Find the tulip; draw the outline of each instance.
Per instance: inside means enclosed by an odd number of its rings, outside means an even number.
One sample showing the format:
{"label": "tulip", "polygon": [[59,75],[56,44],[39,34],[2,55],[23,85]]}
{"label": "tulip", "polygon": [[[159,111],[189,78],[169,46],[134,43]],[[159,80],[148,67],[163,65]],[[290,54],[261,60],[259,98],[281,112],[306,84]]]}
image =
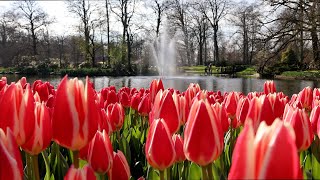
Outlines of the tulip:
{"label": "tulip", "polygon": [[155,119],[150,126],[146,140],[145,151],[146,158],[148,162],[152,167],[162,171],[171,166],[174,162],[176,155],[176,154],[174,146],[169,129],[164,119]]}
{"label": "tulip", "polygon": [[6,128],[6,134],[0,127],[0,179],[4,179],[2,180],[9,179],[22,180],[23,178],[23,166],[21,157],[19,149],[14,136],[12,132],[9,128]]}
{"label": "tulip", "polygon": [[129,94],[125,91],[121,91],[118,93],[118,97],[119,101],[120,102],[122,106],[126,108],[130,106],[130,99]]}
{"label": "tulip", "polygon": [[25,90],[20,81],[16,83],[12,83],[6,90],[3,95],[3,98],[1,98],[0,105],[1,109],[0,114],[1,119],[0,122],[0,128],[5,129],[8,127],[11,129],[14,135],[19,146],[23,145],[27,140],[31,138],[34,130],[34,120],[35,122],[34,113],[34,98],[29,84],[25,84]]}
{"label": "tulip", "polygon": [[319,136],[317,137],[320,137],[320,119],[319,121],[320,115],[320,106],[317,106],[313,108],[310,115],[310,119],[313,133]]}
{"label": "tulip", "polygon": [[130,107],[135,110],[138,111],[138,109],[141,99],[141,97],[139,93],[134,93],[131,98],[131,102]]}
{"label": "tulip", "polygon": [[307,87],[305,88],[301,91],[299,93],[297,97],[297,101],[301,102],[303,108],[305,108],[307,112],[310,112],[312,107],[313,96],[313,92],[311,87]]}
{"label": "tulip", "polygon": [[55,94],[54,87],[48,82],[42,82],[41,80],[37,80],[33,83],[32,87],[34,88],[32,88],[34,93],[38,92],[37,93],[39,94],[41,101],[45,101],[45,103],[48,99],[50,94]]}
{"label": "tulip", "polygon": [[312,142],[313,138],[313,134],[310,121],[307,114],[305,110],[290,106],[288,103],[285,108],[285,110],[283,119],[284,121],[292,126],[295,132],[296,138],[296,144],[299,151],[302,151],[308,149]]}
{"label": "tulip", "polygon": [[230,119],[230,123],[228,124],[232,124],[232,125],[235,129],[237,126],[237,122],[236,115],[237,105],[240,98],[239,93],[235,92],[230,92],[225,99],[224,104],[225,102],[225,107],[227,114],[228,118]]}
{"label": "tulip", "polygon": [[236,114],[236,118],[239,122],[240,120],[240,124],[244,124],[246,117],[248,113],[249,106],[250,102],[249,104],[249,99],[245,97],[241,97],[237,105]]}
{"label": "tulip", "polygon": [[94,137],[90,143],[88,149],[88,153],[87,155],[88,161],[92,168],[97,172],[102,174],[107,173],[112,166],[113,162],[113,151],[111,143],[108,135],[106,131],[105,130],[101,131],[103,132],[97,131]]}
{"label": "tulip", "polygon": [[142,98],[140,102],[138,107],[138,111],[141,116],[148,116],[149,112],[150,114],[151,108],[151,102],[149,96],[149,94],[145,94]]}
{"label": "tulip", "polygon": [[228,117],[227,116],[227,112],[226,112],[224,104],[220,104],[219,102],[214,103],[216,104],[211,105],[211,106],[216,113],[218,118],[219,119],[221,124],[222,130],[224,133],[228,131],[229,127]]}
{"label": "tulip", "polygon": [[276,92],[276,88],[274,82],[275,81],[266,81],[264,84],[264,92],[266,95],[270,93],[275,93]]}
{"label": "tulip", "polygon": [[186,99],[186,103],[188,104],[189,108],[192,106],[193,99],[200,90],[201,92],[201,89],[199,85],[200,84],[197,84],[191,83],[188,87],[186,91],[185,90],[185,95],[184,95]]}
{"label": "tulip", "polygon": [[262,96],[251,99],[249,106],[248,113],[246,119],[250,119],[252,120],[254,129],[257,130],[258,126],[259,126],[260,122],[264,121],[268,124],[266,125],[271,125],[275,118],[273,112],[269,99],[265,96],[267,95],[262,95]]}
{"label": "tulip", "polygon": [[189,106],[187,104],[185,97],[180,94],[179,94],[175,91],[173,94],[173,99],[176,106],[177,111],[178,113],[178,117],[180,124],[180,125],[184,125],[186,122],[188,116],[189,110]]}
{"label": "tulip", "polygon": [[98,109],[94,99],[95,95],[94,89],[89,84],[89,77],[86,78],[86,85],[84,85],[82,81],[80,81],[76,78],[68,80],[66,75],[60,83],[57,90],[52,120],[53,140],[60,145],[73,151],[77,151],[79,150],[89,143],[97,131],[99,118],[100,118]]}
{"label": "tulip", "polygon": [[233,152],[231,166],[228,179],[301,179],[299,160],[297,149],[295,143],[295,137],[292,127],[284,124],[278,119],[276,119],[271,126],[267,126],[265,122],[261,122],[261,123],[255,136],[254,129],[251,120],[246,121],[245,126],[238,138]]}
{"label": "tulip", "polygon": [[157,95],[155,99],[154,104],[150,113],[149,120],[149,124],[152,124],[153,120],[156,119],[162,118],[166,123],[169,129],[170,134],[174,134],[179,129],[180,125],[179,115],[177,109],[176,105],[173,99],[173,96],[169,90],[165,90],[165,91],[160,90]]}
{"label": "tulip", "polygon": [[283,96],[282,94],[278,93],[269,93],[267,96],[271,105],[274,116],[274,118],[278,118],[282,119],[285,107],[285,106],[288,102],[288,100],[287,96]]}
{"label": "tulip", "polygon": [[5,77],[1,77],[0,82],[0,92],[3,88],[4,87],[7,85],[7,78]]}
{"label": "tulip", "polygon": [[107,99],[105,99],[104,106],[106,108],[109,106],[107,105],[113,104],[118,102],[118,98],[116,92],[114,90],[110,90],[109,92],[108,90]]}
{"label": "tulip", "polygon": [[123,125],[125,116],[124,110],[121,104],[120,103],[117,103],[113,104],[109,104],[107,108],[106,109],[106,116],[109,123],[112,131],[117,131],[121,129]]}
{"label": "tulip", "polygon": [[81,169],[76,168],[72,165],[69,169],[66,175],[65,174],[64,180],[96,180],[96,177],[93,170],[90,166],[86,165]]}
{"label": "tulip", "polygon": [[202,166],[205,166],[212,162],[219,157],[223,150],[224,143],[223,142],[223,133],[220,120],[218,119],[217,114],[213,110],[207,101],[201,100],[195,100],[191,108],[185,128],[184,133],[184,152],[188,160],[196,163]]}
{"label": "tulip", "polygon": [[111,180],[129,180],[131,175],[130,170],[130,166],[129,166],[125,156],[124,155],[119,149],[116,154],[114,151],[113,154],[113,164],[112,168],[108,172],[108,178]]}
{"label": "tulip", "polygon": [[182,137],[178,134],[174,134],[172,137],[172,139],[174,146],[176,154],[175,162],[181,162],[185,160],[186,159],[183,149],[183,144],[184,142]]}
{"label": "tulip", "polygon": [[22,147],[25,151],[32,155],[37,155],[49,146],[51,142],[52,136],[51,120],[50,116],[49,109],[46,107],[44,102],[40,103],[41,102],[35,102],[35,107],[34,111],[35,117],[35,121],[33,134],[31,137]]}
{"label": "tulip", "polygon": [[164,87],[161,79],[156,80],[155,78],[154,81],[153,79],[150,85],[150,97],[151,103],[154,103],[155,98],[158,92],[161,90],[163,91],[164,89]]}

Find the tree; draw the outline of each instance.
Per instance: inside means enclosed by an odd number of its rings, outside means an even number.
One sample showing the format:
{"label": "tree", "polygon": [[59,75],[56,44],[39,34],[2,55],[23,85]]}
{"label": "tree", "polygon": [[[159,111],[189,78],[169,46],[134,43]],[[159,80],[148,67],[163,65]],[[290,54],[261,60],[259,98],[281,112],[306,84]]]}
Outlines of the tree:
{"label": "tree", "polygon": [[240,39],[242,40],[241,49],[242,47],[242,62],[245,64],[251,64],[252,62],[254,50],[256,46],[257,42],[257,36],[260,31],[261,25],[260,20],[261,22],[261,14],[259,13],[259,9],[256,4],[250,4],[246,1],[243,1],[238,7],[235,11],[233,17],[231,21],[238,29],[236,33],[240,35]]}
{"label": "tree", "polygon": [[205,0],[204,2],[198,3],[201,5],[201,9],[206,18],[211,26],[213,30],[213,36],[214,56],[214,61],[215,63],[219,63],[219,52],[218,39],[219,23],[224,16],[226,15],[228,6],[227,1],[228,0]]}
{"label": "tree", "polygon": [[38,54],[37,49],[38,38],[38,34],[37,32],[42,28],[52,23],[52,20],[49,20],[49,18],[48,14],[43,11],[36,1],[32,0],[26,0],[22,1],[17,1],[16,3],[17,9],[19,12],[21,16],[25,21],[26,23],[21,25],[29,32],[27,33],[31,33],[32,43],[32,55],[34,55],[34,56]]}
{"label": "tree", "polygon": [[90,62],[91,66],[94,67],[95,65],[95,51],[96,51],[94,43],[95,34],[95,28],[98,27],[99,22],[98,24],[99,19],[94,19],[93,15],[98,12],[98,10],[96,6],[92,5],[93,4],[88,1],[90,0],[78,0],[74,1],[68,1],[66,2],[68,6],[68,10],[80,18],[81,24],[79,28],[82,33],[84,37],[84,55],[86,62]]}
{"label": "tree", "polygon": [[[127,65],[130,73],[130,71],[132,71],[131,67],[132,47],[132,36],[130,32],[130,24],[135,11],[135,0],[114,0],[114,1],[113,5],[111,9],[114,14],[120,19],[122,26],[122,53],[121,60],[124,65],[126,60],[127,60]],[[127,46],[126,47],[126,48],[123,47]]]}

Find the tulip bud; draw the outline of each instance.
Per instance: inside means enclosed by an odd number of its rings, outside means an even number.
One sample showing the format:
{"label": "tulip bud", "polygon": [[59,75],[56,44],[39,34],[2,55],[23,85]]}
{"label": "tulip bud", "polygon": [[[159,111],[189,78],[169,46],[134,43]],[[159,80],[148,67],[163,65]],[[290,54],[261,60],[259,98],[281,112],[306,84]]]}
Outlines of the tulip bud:
{"label": "tulip bud", "polygon": [[6,134],[0,127],[0,179],[13,179],[22,180],[23,178],[23,170],[21,157],[19,149],[14,136],[13,137],[12,131],[8,128],[6,128]]}
{"label": "tulip bud", "polygon": [[40,103],[41,102],[36,102],[34,111],[35,117],[34,131],[32,136],[31,137],[22,147],[25,151],[32,155],[36,155],[43,151],[45,149],[50,145],[52,137],[52,131],[50,113],[48,108],[46,107],[44,102]]}
{"label": "tulip bud", "polygon": [[311,87],[306,87],[301,91],[300,91],[297,97],[297,101],[301,102],[303,108],[305,108],[307,112],[310,112],[312,107],[313,96],[313,92]]}
{"label": "tulip bud", "polygon": [[163,119],[155,119],[152,123],[151,125],[147,136],[145,150],[146,158],[148,162],[152,167],[162,171],[171,166],[174,162],[176,155],[169,129],[166,123]]}
{"label": "tulip bud", "polygon": [[124,110],[121,104],[120,103],[117,103],[113,104],[109,104],[107,108],[106,109],[106,115],[107,119],[109,122],[111,126],[112,131],[117,131],[121,129],[123,125],[125,116]]}
{"label": "tulip bud", "polygon": [[249,105],[250,104],[248,98],[244,97],[241,97],[237,105],[236,114],[236,118],[239,122],[240,120],[240,124],[244,124],[246,117],[248,113]]}
{"label": "tulip bud", "polygon": [[155,78],[154,81],[153,79],[150,85],[150,99],[151,103],[153,103],[155,99],[155,97],[160,90],[162,90],[163,92],[164,88],[164,87],[161,79],[156,80]]}
{"label": "tulip bud", "polygon": [[99,173],[107,173],[112,166],[113,162],[113,151],[111,143],[108,135],[105,130],[101,131],[103,132],[97,131],[94,137],[90,143],[88,149],[88,153],[87,155],[88,161],[94,170]]}
{"label": "tulip bud", "polygon": [[135,110],[138,111],[138,109],[141,99],[141,97],[139,93],[134,93],[131,98],[131,102],[130,107]]}
{"label": "tulip bud", "polygon": [[186,158],[184,154],[183,147],[183,142],[184,142],[182,137],[178,134],[174,134],[172,137],[173,142],[176,154],[175,162],[181,162],[185,160]]}
{"label": "tulip bud", "polygon": [[97,106],[95,102],[95,92],[93,88],[89,84],[89,77],[86,78],[86,85],[84,86],[83,82],[78,80],[77,78],[68,80],[66,75],[59,85],[56,93],[56,97],[53,114],[52,120],[53,138],[55,142],[62,146],[74,151],[79,150],[89,143],[97,131],[99,118],[100,118],[99,113]]}
{"label": "tulip bud", "polygon": [[318,135],[319,138],[320,136],[320,123],[319,125],[320,121],[319,119],[320,117],[320,106],[317,106],[313,108],[310,115],[310,119],[313,132],[313,133]]}
{"label": "tulip bud", "polygon": [[264,84],[264,92],[266,95],[270,93],[275,93],[276,92],[276,88],[274,82],[275,81],[266,81]]}
{"label": "tulip bud", "polygon": [[0,92],[3,88],[4,87],[7,85],[7,78],[5,77],[1,77],[0,82]]}
{"label": "tulip bud", "polygon": [[238,138],[233,153],[231,166],[228,179],[300,179],[301,177],[298,153],[295,143],[295,136],[292,128],[283,124],[283,122],[278,119],[276,119],[271,126],[267,126],[265,122],[262,121],[255,136],[251,120],[247,120],[244,128]]}
{"label": "tulip bud", "polygon": [[113,164],[112,168],[108,172],[108,176],[110,180],[129,180],[131,175],[130,170],[130,166],[129,166],[127,161],[126,158],[122,152],[118,150],[117,153],[113,152]]}
{"label": "tulip bud", "polygon": [[34,120],[35,122],[34,113],[34,98],[29,84],[25,84],[25,88],[24,90],[20,81],[16,83],[12,83],[4,93],[1,99],[0,104],[1,109],[0,114],[1,119],[0,122],[0,128],[5,129],[8,127],[11,129],[14,135],[19,146],[23,145],[27,140],[31,138],[34,130]]}
{"label": "tulip bud", "polygon": [[285,110],[286,108],[283,119],[284,121],[292,126],[295,132],[296,136],[296,144],[299,151],[302,151],[308,149],[312,142],[313,138],[313,134],[311,126],[311,123],[307,114],[304,109],[300,109],[295,107],[293,107],[288,104],[287,104]]}
{"label": "tulip bud", "polygon": [[223,141],[223,133],[221,123],[216,114],[211,107],[207,101],[199,100],[195,100],[192,105],[190,111],[188,119],[185,127],[184,134],[184,152],[187,159],[200,165],[205,166],[217,159],[220,155],[222,153],[224,144]]}
{"label": "tulip bud", "polygon": [[142,98],[140,102],[138,107],[138,111],[141,116],[148,116],[149,112],[150,114],[151,108],[151,102],[149,98],[149,94],[145,94]]}
{"label": "tulip bud", "polygon": [[176,105],[173,99],[173,97],[170,91],[169,90],[165,90],[165,91],[160,90],[157,95],[155,99],[154,104],[150,113],[149,120],[149,124],[152,124],[152,121],[155,119],[161,118],[165,121],[167,126],[168,126],[170,133],[170,134],[174,134],[179,128],[180,126],[179,115],[177,110]]}
{"label": "tulip bud", "polygon": [[64,178],[64,180],[96,180],[96,177],[93,170],[90,166],[86,165],[81,169],[79,168],[74,168],[73,164],[69,169],[67,173]]}

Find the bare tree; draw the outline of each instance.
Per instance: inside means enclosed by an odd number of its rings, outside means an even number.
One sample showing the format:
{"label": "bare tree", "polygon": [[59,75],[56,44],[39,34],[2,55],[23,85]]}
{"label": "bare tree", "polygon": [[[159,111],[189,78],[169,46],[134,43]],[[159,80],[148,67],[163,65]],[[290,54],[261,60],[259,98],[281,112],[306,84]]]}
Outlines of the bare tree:
{"label": "bare tree", "polygon": [[220,59],[219,58],[219,52],[218,39],[219,23],[224,16],[226,15],[228,6],[227,0],[207,0],[198,3],[201,5],[201,9],[203,13],[207,19],[213,30],[213,35],[214,55],[214,61],[215,63],[219,63]]}
{"label": "bare tree", "polygon": [[22,18],[25,20],[26,24],[23,24],[23,27],[28,30],[29,33],[31,33],[32,43],[32,55],[36,55],[38,54],[37,50],[37,46],[38,36],[37,31],[43,27],[52,23],[52,20],[49,20],[49,18],[48,14],[43,11],[36,1],[32,0],[25,0],[23,1],[18,1],[17,0],[16,5],[20,13]]}
{"label": "bare tree", "polygon": [[127,60],[127,64],[129,71],[133,70],[131,68],[132,47],[132,36],[130,32],[130,24],[135,11],[135,0],[114,0],[114,3],[111,4],[113,5],[111,9],[114,14],[119,18],[122,24],[122,29],[123,27],[122,34],[122,46],[126,46],[126,48],[122,48],[122,53],[121,60],[124,65],[126,60]]}

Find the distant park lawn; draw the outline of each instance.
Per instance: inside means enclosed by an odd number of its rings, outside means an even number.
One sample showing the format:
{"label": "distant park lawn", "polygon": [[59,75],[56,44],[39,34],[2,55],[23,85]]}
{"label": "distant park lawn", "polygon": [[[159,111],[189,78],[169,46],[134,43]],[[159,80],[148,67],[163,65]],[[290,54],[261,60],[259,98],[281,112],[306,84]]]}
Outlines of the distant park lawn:
{"label": "distant park lawn", "polygon": [[308,79],[312,80],[316,79],[320,79],[320,70],[308,70],[306,71],[286,71],[281,74],[282,75],[277,76],[277,78],[287,78],[304,79]]}

